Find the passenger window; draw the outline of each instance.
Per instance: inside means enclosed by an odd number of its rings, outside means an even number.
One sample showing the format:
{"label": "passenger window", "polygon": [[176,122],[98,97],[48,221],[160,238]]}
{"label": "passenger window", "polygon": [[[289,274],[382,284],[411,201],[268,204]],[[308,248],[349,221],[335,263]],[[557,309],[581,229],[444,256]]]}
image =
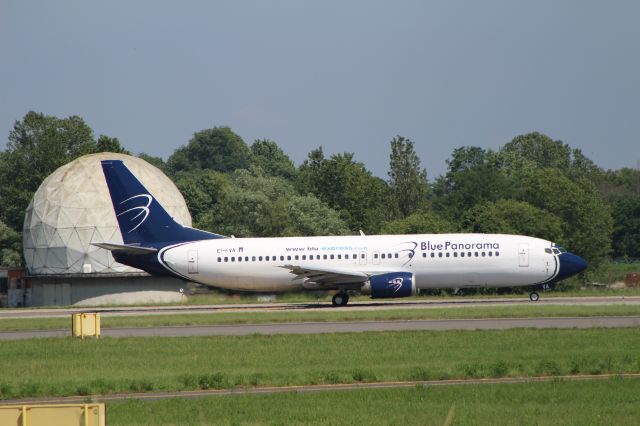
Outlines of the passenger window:
{"label": "passenger window", "polygon": [[458,257],[458,253],[456,252],[454,252],[453,255],[454,257]]}
{"label": "passenger window", "polygon": [[465,252],[461,252],[460,255],[461,257],[465,257]]}
{"label": "passenger window", "polygon": [[432,252],[431,255],[432,259],[433,258],[435,257],[435,253]]}
{"label": "passenger window", "polygon": [[489,257],[491,257],[492,256],[492,252],[490,252],[492,251],[488,252]]}
{"label": "passenger window", "polygon": [[231,262],[235,262],[235,257],[231,257]]}
{"label": "passenger window", "polygon": [[468,252],[467,255],[468,257],[472,257],[472,252]]}
{"label": "passenger window", "polygon": [[365,259],[365,257],[366,257],[364,253],[361,254],[361,259]]}
{"label": "passenger window", "polygon": [[330,257],[331,260],[334,260],[335,257],[334,254],[331,254]]}
{"label": "passenger window", "polygon": [[247,256],[245,256],[245,262],[249,261],[249,257]]}
{"label": "passenger window", "polygon": [[342,255],[340,254],[338,254],[337,257],[338,259],[342,259]]}
{"label": "passenger window", "polygon": [[[413,252],[410,252],[408,256],[409,258],[413,258],[414,254]],[[397,255],[396,256],[397,258]]]}
{"label": "passenger window", "polygon": [[449,256],[450,258],[450,254],[448,251],[446,254],[447,259]]}
{"label": "passenger window", "polygon": [[224,260],[224,262],[228,262],[228,257],[225,257]]}
{"label": "passenger window", "polygon": [[357,259],[357,254],[354,253],[352,256],[353,259]]}
{"label": "passenger window", "polygon": [[383,252],[381,255],[382,260],[383,258],[384,260],[386,256]]}
{"label": "passenger window", "polygon": [[287,256],[287,260],[291,261],[289,260],[291,260],[291,256],[289,256],[291,255]]}
{"label": "passenger window", "polygon": [[295,255],[295,260],[299,260],[299,256],[297,255]]}
{"label": "passenger window", "polygon": [[481,253],[482,257],[485,257],[486,255],[486,254],[484,251]]}
{"label": "passenger window", "polygon": [[284,261],[284,256],[280,256],[280,260],[283,261]]}
{"label": "passenger window", "polygon": [[497,257],[499,256],[499,252],[496,251],[495,254],[496,258]]}
{"label": "passenger window", "polygon": [[261,257],[260,255],[258,259],[260,260],[258,261],[260,261],[264,260],[263,259],[262,255]]}
{"label": "passenger window", "polygon": [[326,260],[327,259],[327,255],[325,255],[327,254],[323,255],[323,259]]}
{"label": "passenger window", "polygon": [[242,261],[242,257],[238,257],[238,262],[241,262]]}
{"label": "passenger window", "polygon": [[256,262],[254,261],[256,261],[256,257],[254,256],[252,256],[252,261]]}
{"label": "passenger window", "polygon": [[395,253],[395,258],[399,258],[399,254],[397,253]]}
{"label": "passenger window", "polygon": [[374,255],[375,260],[376,259],[378,258],[378,254],[376,252]]}
{"label": "passenger window", "polygon": [[423,252],[422,254],[424,259],[425,258],[427,257],[426,252]]}
{"label": "passenger window", "polygon": [[221,262],[222,260],[221,256],[220,258],[219,256],[217,259],[218,262]]}
{"label": "passenger window", "polygon": [[479,253],[477,252],[475,252],[475,257],[478,257],[479,255]]}
{"label": "passenger window", "polygon": [[441,258],[442,256],[442,252],[439,252],[438,254],[438,258],[439,256]]}
{"label": "passenger window", "polygon": [[302,260],[306,260],[306,255],[302,255]]}

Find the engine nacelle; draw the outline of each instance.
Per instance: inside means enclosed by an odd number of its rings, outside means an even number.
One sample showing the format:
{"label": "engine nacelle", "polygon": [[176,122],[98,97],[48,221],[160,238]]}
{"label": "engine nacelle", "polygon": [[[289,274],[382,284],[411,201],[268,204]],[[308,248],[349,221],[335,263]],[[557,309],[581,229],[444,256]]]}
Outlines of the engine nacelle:
{"label": "engine nacelle", "polygon": [[365,290],[369,290],[372,298],[392,298],[407,297],[415,295],[417,293],[415,283],[415,279],[413,274],[408,272],[398,272],[396,273],[388,273],[371,276],[366,286]]}

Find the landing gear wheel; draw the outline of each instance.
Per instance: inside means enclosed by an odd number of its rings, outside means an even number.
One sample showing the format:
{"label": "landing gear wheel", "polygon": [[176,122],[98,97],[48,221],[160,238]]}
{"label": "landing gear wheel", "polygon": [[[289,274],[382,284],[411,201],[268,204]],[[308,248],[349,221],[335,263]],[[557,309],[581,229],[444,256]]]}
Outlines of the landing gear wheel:
{"label": "landing gear wheel", "polygon": [[344,293],[338,293],[333,296],[332,301],[333,306],[346,306],[349,300],[349,298],[348,294]]}
{"label": "landing gear wheel", "polygon": [[539,296],[537,292],[531,292],[529,296],[531,301],[534,302],[538,301],[539,300]]}

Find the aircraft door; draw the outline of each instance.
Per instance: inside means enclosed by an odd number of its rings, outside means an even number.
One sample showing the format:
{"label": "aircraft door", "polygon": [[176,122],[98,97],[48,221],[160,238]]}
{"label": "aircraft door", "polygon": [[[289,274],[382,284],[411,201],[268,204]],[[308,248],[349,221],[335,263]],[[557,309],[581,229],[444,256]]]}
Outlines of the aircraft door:
{"label": "aircraft door", "polygon": [[519,265],[521,267],[528,267],[529,265],[529,244],[525,243],[523,243],[519,245],[518,255]]}
{"label": "aircraft door", "polygon": [[198,255],[197,250],[189,250],[187,255],[188,271],[189,274],[197,274],[198,272]]}

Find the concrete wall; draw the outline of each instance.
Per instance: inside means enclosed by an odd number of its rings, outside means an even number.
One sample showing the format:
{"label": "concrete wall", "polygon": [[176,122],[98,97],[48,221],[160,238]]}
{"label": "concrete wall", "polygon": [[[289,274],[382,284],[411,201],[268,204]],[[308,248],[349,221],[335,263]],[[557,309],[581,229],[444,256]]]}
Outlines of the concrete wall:
{"label": "concrete wall", "polygon": [[174,303],[182,301],[183,296],[179,289],[186,289],[187,282],[167,277],[154,277],[146,275],[116,276],[86,276],[78,275],[66,276],[58,275],[56,276],[46,276],[30,277],[31,285],[31,306],[77,305],[81,306],[165,303]]}

